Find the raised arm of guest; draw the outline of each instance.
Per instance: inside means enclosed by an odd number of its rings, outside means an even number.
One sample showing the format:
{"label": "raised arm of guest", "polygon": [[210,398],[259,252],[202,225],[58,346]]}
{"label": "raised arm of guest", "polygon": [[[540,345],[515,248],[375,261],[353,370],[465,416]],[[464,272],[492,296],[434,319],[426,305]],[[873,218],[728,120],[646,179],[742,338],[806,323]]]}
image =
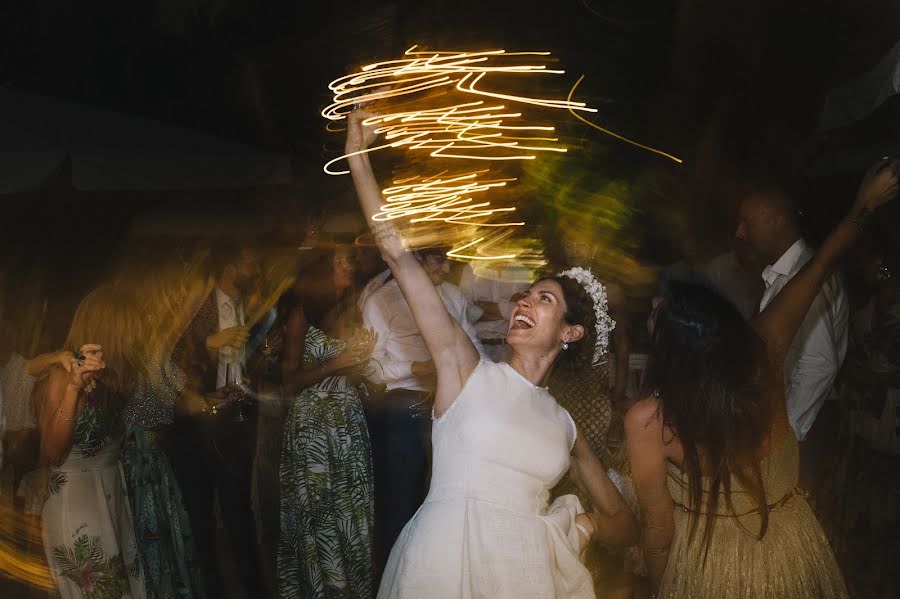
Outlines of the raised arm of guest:
{"label": "raised arm of guest", "polygon": [[67,371],[71,371],[72,365],[77,361],[73,353],[68,350],[61,350],[42,354],[27,360],[26,371],[28,375],[35,378],[39,378],[55,365],[59,365]]}
{"label": "raised arm of guest", "polygon": [[466,380],[478,364],[479,354],[466,333],[449,314],[433,283],[415,257],[408,251],[396,230],[390,223],[372,220],[382,207],[382,193],[375,177],[366,150],[377,135],[372,128],[363,122],[375,115],[358,109],[349,115],[346,148],[349,166],[362,210],[384,259],[393,273],[409,305],[414,318],[437,368],[437,385],[434,402],[435,414],[440,415],[448,408],[459,394]]}
{"label": "raised arm of guest", "polygon": [[762,312],[753,318],[752,324],[767,344],[769,351],[776,363],[781,364],[820,287],[836,266],[839,260],[856,241],[866,220],[881,206],[896,197],[898,190],[898,162],[883,160],[876,164],[868,171],[861,184],[851,209],[829,235],[814,256],[782,290]]}
{"label": "raised arm of guest", "polygon": [[72,447],[75,422],[85,395],[95,384],[93,376],[105,367],[100,345],[85,345],[80,349],[85,358],[72,364],[70,372],[58,367],[52,370],[48,380],[44,382],[45,389],[40,395],[37,424],[40,434],[40,450],[42,459],[53,465],[63,464]]}

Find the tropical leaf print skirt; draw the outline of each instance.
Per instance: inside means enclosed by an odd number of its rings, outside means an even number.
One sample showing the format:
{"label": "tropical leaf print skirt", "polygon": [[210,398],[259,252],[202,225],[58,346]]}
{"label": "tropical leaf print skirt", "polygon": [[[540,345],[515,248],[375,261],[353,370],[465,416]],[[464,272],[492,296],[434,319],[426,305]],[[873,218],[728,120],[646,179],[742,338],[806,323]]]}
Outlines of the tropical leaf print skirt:
{"label": "tropical leaf print skirt", "polygon": [[50,471],[48,485],[48,495],[42,511],[42,534],[48,565],[62,599],[141,599],[145,597],[141,565],[135,540],[127,493],[124,487],[119,460],[119,444],[109,444],[95,453],[74,448],[64,464]]}
{"label": "tropical leaf print skirt", "polygon": [[280,535],[277,560],[280,596],[285,599],[330,598],[368,598],[374,596],[372,537],[374,517],[374,495],[373,470],[369,436],[359,394],[352,388],[324,388],[320,385],[302,391],[291,407],[285,423],[280,466]]}

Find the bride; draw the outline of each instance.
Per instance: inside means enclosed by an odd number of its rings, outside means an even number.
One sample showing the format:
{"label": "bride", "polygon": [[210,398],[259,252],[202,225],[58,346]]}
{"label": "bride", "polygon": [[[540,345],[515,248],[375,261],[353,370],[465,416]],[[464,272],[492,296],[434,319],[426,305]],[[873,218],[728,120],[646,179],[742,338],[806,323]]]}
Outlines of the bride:
{"label": "bride", "polygon": [[[465,333],[448,313],[432,282],[391,224],[371,220],[381,208],[382,195],[365,151],[376,135],[363,121],[374,114],[358,109],[349,116],[346,152],[360,204],[383,256],[399,284],[436,365],[437,379],[433,411],[433,469],[428,497],[394,544],[378,593],[378,598],[448,598],[493,597],[502,598],[595,597],[591,577],[579,559],[581,551],[592,538],[611,545],[634,545],[638,532],[634,517],[565,409],[559,406],[544,385],[557,358],[588,361],[605,350],[614,323],[607,314],[605,289],[588,271],[578,268],[538,281],[521,297],[512,313],[507,340],[513,352],[508,364],[483,361]],[[548,506],[549,490],[568,471],[599,511],[586,514],[574,495],[562,496]]]}

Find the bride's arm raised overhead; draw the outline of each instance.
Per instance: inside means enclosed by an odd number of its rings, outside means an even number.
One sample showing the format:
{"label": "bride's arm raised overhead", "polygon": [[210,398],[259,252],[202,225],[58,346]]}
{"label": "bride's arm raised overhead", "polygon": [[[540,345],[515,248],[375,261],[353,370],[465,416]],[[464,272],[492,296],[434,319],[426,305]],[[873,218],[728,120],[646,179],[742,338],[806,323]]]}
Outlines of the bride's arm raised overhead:
{"label": "bride's arm raised overhead", "polygon": [[383,198],[366,150],[376,137],[375,129],[365,122],[378,117],[367,110],[356,110],[348,116],[348,128],[346,144],[347,159],[361,208],[383,258],[391,270],[401,289],[434,362],[437,374],[437,386],[434,401],[435,414],[439,416],[452,404],[480,359],[478,352],[463,329],[449,314],[434,284],[413,254],[406,248],[402,238],[393,224],[388,221],[376,221],[372,218],[381,211]]}

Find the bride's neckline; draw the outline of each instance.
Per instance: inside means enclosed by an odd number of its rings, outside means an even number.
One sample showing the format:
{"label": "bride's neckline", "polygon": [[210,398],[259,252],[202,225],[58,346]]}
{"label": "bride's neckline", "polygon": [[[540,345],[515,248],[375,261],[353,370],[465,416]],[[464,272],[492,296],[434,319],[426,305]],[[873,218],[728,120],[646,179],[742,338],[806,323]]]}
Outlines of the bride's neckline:
{"label": "bride's neckline", "polygon": [[548,391],[550,387],[544,386],[540,386],[533,383],[518,371],[514,368],[507,362],[502,362],[503,365],[517,377],[528,385],[534,389]]}

